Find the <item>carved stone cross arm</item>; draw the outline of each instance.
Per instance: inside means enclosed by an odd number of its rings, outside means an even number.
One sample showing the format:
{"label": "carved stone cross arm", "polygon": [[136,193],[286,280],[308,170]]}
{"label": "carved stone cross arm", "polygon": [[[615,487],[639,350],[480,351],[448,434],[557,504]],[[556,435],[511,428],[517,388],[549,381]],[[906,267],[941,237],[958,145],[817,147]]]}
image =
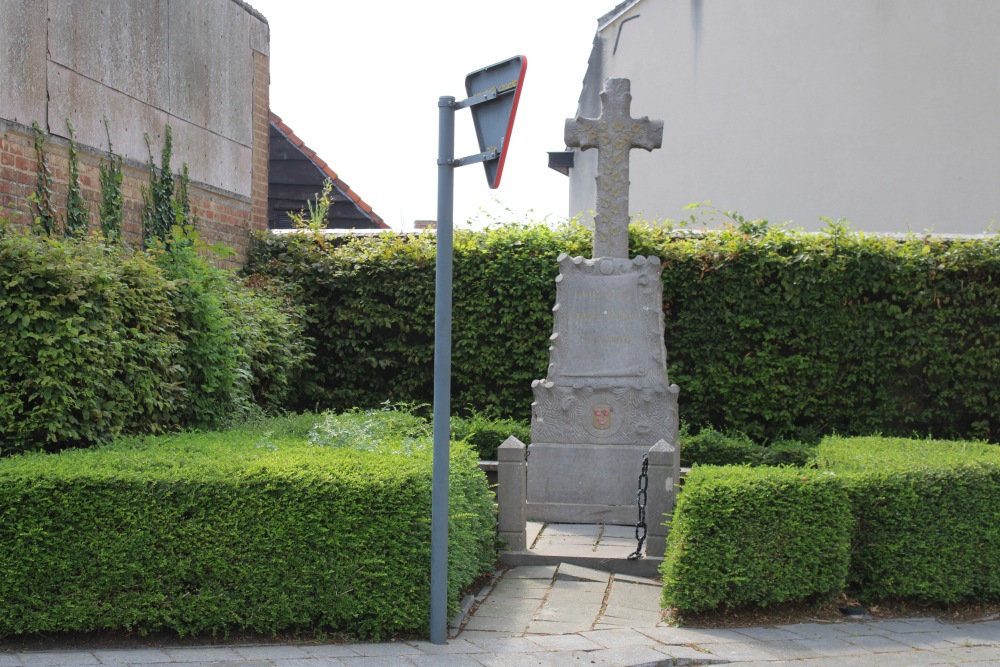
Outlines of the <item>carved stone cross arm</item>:
{"label": "carved stone cross arm", "polygon": [[629,151],[633,148],[641,148],[650,151],[662,145],[663,121],[650,121],[647,116],[637,119],[630,116],[631,95],[629,79],[608,79],[601,94],[601,116],[595,119],[580,117],[565,120],[565,142],[568,147],[578,147],[582,150],[595,148],[599,151],[596,184],[597,193],[593,257],[628,257],[628,229]]}

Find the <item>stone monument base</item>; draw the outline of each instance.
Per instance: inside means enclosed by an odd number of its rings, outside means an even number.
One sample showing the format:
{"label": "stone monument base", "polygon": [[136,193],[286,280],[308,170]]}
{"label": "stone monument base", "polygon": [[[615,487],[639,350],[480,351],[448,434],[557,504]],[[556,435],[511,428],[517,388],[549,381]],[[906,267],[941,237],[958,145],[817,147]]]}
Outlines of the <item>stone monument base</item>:
{"label": "stone monument base", "polygon": [[643,458],[649,452],[649,446],[539,443],[533,443],[529,449],[526,490],[526,510],[528,520],[568,523],[595,523],[617,525],[634,525],[638,519],[636,497]]}

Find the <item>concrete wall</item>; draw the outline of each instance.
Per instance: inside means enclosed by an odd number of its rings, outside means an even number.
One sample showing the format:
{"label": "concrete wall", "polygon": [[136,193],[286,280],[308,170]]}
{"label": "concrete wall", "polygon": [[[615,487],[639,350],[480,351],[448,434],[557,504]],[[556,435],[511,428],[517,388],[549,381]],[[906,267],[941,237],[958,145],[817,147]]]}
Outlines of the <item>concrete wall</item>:
{"label": "concrete wall", "polygon": [[[813,229],[824,227],[818,217],[845,218],[867,232],[981,233],[1000,218],[1000,78],[1000,41],[994,36],[1000,21],[1000,3],[990,0],[742,0],[641,0],[600,31],[591,67],[603,76],[588,76],[580,105],[584,115],[596,115],[591,79],[622,76],[632,79],[633,114],[665,120],[663,148],[652,153],[632,151],[632,213],[651,218],[687,219],[684,205],[708,199],[721,209]],[[570,214],[593,209],[595,160],[592,151],[576,155],[578,166],[571,171]]]}
{"label": "concrete wall", "polygon": [[[150,154],[144,137],[148,135],[158,164],[166,124],[172,125],[174,141],[172,165],[176,171],[187,162],[194,185],[192,196],[195,212],[203,221],[203,232],[244,252],[250,229],[266,229],[267,147],[269,30],[265,19],[239,0],[103,0],[94,3],[75,0],[6,0],[0,6],[0,152],[4,155],[0,173],[0,207],[25,211],[25,173],[33,175],[35,166],[28,128],[34,120],[51,134],[46,149],[57,175],[57,207],[65,206],[65,199],[58,196],[66,153],[67,117],[73,123],[82,153],[84,178],[96,181],[96,165],[108,142],[103,120],[107,118],[114,150],[126,158],[127,178],[136,180],[135,196],[144,180]],[[126,227],[137,235],[142,204],[129,202]],[[94,199],[87,198],[96,213],[99,191]]]}

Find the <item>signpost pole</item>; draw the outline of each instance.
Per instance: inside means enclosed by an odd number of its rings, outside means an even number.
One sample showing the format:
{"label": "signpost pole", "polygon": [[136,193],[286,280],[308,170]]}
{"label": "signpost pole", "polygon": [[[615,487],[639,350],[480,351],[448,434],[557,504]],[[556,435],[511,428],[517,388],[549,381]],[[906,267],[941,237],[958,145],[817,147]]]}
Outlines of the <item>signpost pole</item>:
{"label": "signpost pole", "polygon": [[[470,97],[458,103],[453,96],[439,96],[439,120],[436,276],[433,414],[433,449],[431,521],[430,613],[429,630],[431,644],[445,644],[447,635],[448,548],[451,380],[454,169],[460,165],[483,162],[490,189],[499,184],[526,65],[524,57],[518,56],[470,74],[466,79],[466,87]],[[467,107],[473,108],[473,117],[480,146],[480,154],[458,159],[454,157],[455,110]]]}
{"label": "signpost pole", "polygon": [[445,644],[447,631],[448,527],[449,501],[450,407],[452,312],[454,159],[454,133],[455,97],[443,96],[438,101],[439,119],[436,273],[433,426],[432,520],[431,559],[430,640],[432,644]]}

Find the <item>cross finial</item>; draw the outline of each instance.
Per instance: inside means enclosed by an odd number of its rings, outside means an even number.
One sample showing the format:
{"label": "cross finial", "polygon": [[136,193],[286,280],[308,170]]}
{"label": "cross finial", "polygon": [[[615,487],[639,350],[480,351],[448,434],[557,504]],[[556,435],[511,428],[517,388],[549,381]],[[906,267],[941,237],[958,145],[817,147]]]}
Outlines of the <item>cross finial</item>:
{"label": "cross finial", "polygon": [[578,147],[582,150],[595,148],[599,150],[596,181],[597,193],[593,257],[628,257],[628,229],[629,151],[633,148],[641,148],[650,151],[661,146],[664,121],[652,121],[647,117],[635,119],[630,116],[631,97],[629,79],[607,79],[601,95],[601,117],[594,119],[579,117],[565,120],[565,142],[568,147]]}

